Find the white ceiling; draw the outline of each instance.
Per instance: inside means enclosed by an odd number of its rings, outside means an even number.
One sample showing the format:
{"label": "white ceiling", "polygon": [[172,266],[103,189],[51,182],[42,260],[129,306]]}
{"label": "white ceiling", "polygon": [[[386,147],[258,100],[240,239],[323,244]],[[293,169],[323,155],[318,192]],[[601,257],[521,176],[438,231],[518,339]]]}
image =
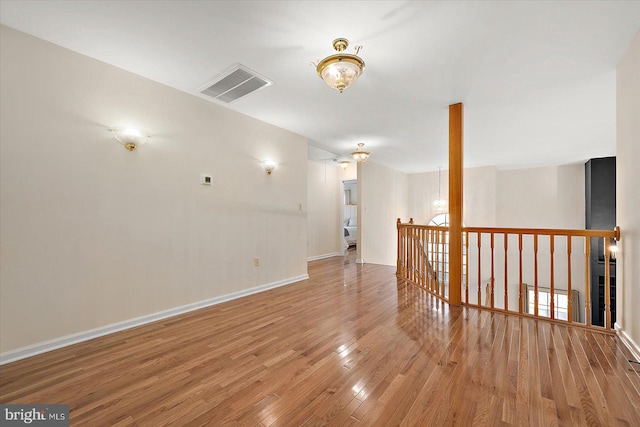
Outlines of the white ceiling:
{"label": "white ceiling", "polygon": [[[6,25],[191,94],[235,63],[241,63],[275,82],[270,86],[225,106],[308,137],[311,144],[345,157],[362,141],[374,161],[405,172],[421,172],[447,165],[448,104],[465,103],[465,163],[468,167],[494,165],[504,168],[571,163],[615,154],[615,66],[640,27],[640,1],[532,1],[528,2],[376,1],[1,1],[0,21]],[[327,88],[309,63],[332,53],[331,40],[340,36],[364,47],[360,53],[367,67],[359,81],[342,94]]]}

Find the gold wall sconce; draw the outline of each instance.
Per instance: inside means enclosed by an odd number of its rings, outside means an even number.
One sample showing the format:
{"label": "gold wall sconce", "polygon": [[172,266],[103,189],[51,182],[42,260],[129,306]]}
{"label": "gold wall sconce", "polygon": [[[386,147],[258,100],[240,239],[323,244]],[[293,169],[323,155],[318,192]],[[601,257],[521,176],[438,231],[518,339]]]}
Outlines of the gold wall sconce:
{"label": "gold wall sconce", "polygon": [[129,127],[114,127],[109,130],[111,130],[116,140],[125,146],[126,150],[133,151],[138,147],[145,144],[150,137],[149,133],[146,130],[137,128]]}
{"label": "gold wall sconce", "polygon": [[276,169],[277,165],[277,164],[275,161],[271,160],[266,160],[263,162],[263,166],[267,174],[267,175],[271,175],[272,171]]}

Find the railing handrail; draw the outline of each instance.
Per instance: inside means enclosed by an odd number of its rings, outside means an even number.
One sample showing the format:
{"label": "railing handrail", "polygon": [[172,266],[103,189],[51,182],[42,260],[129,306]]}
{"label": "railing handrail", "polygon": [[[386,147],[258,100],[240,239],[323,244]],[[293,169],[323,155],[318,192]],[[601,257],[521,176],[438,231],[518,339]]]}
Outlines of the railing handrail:
{"label": "railing handrail", "polygon": [[[588,229],[584,230],[580,229],[523,228],[509,227],[463,227],[462,230],[464,232],[504,234],[541,235],[568,236],[593,237],[604,238],[602,237],[614,238],[618,241],[620,238],[620,230],[618,226],[612,230]],[[398,223],[397,226],[401,228],[408,227],[419,229],[448,230],[449,226],[444,226],[424,225],[408,223]]]}
{"label": "railing handrail", "polygon": [[613,230],[604,230],[588,229],[584,230],[578,229],[560,229],[538,228],[514,228],[492,227],[463,227],[463,232],[475,232],[501,234],[541,235],[560,236],[568,236],[610,238],[620,239],[620,230],[618,226]]}

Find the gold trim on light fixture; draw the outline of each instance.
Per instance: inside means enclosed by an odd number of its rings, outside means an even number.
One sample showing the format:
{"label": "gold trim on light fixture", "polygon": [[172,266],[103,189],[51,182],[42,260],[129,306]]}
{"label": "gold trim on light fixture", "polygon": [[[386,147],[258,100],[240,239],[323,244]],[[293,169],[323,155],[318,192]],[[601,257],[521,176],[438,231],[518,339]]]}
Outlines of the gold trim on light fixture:
{"label": "gold trim on light fixture", "polygon": [[366,162],[370,155],[370,152],[368,152],[364,151],[363,146],[364,148],[364,143],[358,143],[358,147],[357,150],[351,153],[351,156],[359,163]]}
{"label": "gold trim on light fixture", "polygon": [[345,160],[343,161],[338,162],[338,165],[344,169],[348,168],[350,166],[351,162]]}
{"label": "gold trim on light fixture", "polygon": [[327,57],[315,64],[318,74],[325,82],[330,87],[337,90],[341,93],[347,88],[354,84],[362,73],[365,67],[365,62],[358,56],[361,46],[355,46],[355,54],[343,53],[349,45],[348,39],[342,38],[338,38],[333,41],[333,47],[338,53]]}
{"label": "gold trim on light fixture", "polygon": [[150,136],[146,130],[137,128],[129,127],[114,127],[109,130],[111,130],[115,139],[119,142],[123,144],[128,151],[133,151],[139,146],[145,144]]}

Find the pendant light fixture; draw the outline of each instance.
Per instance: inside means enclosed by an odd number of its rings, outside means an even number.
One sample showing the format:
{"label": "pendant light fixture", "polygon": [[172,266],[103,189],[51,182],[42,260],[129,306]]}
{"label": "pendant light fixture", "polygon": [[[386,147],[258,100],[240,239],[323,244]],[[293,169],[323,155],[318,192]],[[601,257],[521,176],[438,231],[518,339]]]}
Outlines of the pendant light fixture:
{"label": "pendant light fixture", "polygon": [[441,197],[441,167],[439,167],[438,178],[438,197],[433,203],[434,209],[437,211],[442,211],[446,210],[447,205],[447,201]]}
{"label": "pendant light fixture", "polygon": [[365,65],[364,61],[358,56],[361,46],[355,46],[355,54],[344,53],[349,44],[348,40],[344,38],[338,38],[333,41],[333,47],[338,53],[327,57],[315,64],[318,74],[325,82],[330,87],[337,90],[341,93],[347,88],[353,85],[362,73],[364,69]]}

